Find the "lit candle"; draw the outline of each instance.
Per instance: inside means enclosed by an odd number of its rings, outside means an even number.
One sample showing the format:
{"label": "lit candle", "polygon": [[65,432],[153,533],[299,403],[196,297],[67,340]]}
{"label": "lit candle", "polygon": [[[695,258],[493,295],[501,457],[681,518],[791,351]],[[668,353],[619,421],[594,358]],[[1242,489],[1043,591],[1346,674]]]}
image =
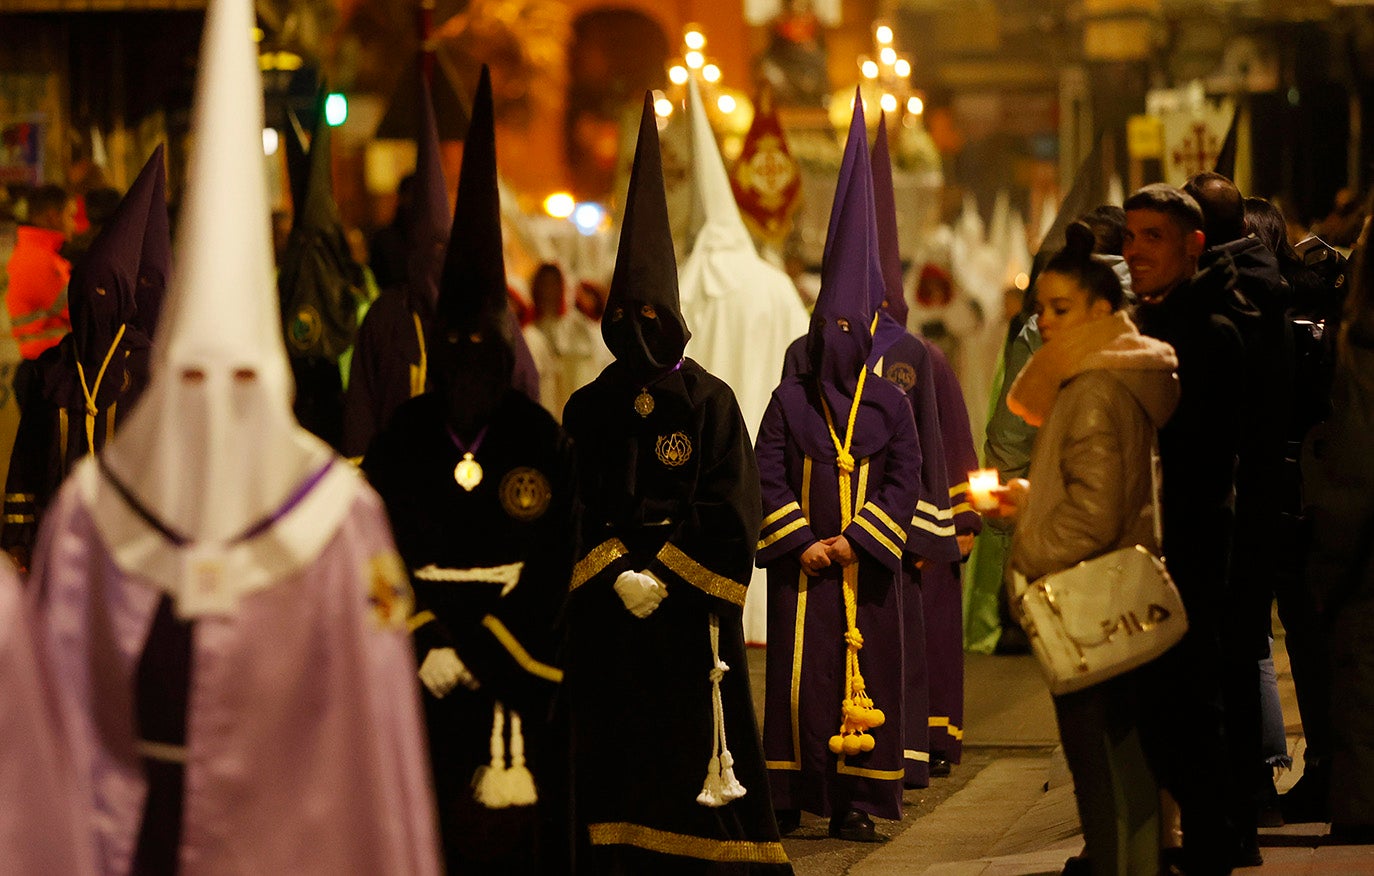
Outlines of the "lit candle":
{"label": "lit candle", "polygon": [[972,506],[979,511],[988,511],[999,507],[999,500],[996,494],[1002,491],[999,474],[996,469],[985,469],[969,472],[969,483]]}

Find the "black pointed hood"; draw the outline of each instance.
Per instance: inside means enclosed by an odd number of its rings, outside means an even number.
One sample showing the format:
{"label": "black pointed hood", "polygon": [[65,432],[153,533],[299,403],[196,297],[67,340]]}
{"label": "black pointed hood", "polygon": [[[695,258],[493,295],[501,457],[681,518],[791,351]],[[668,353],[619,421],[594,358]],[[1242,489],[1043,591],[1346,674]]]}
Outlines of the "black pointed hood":
{"label": "black pointed hood", "polygon": [[438,302],[440,278],[452,224],[452,217],[449,211],[446,179],[442,169],[438,131],[428,85],[422,76],[418,86],[420,93],[420,128],[417,137],[417,160],[410,199],[406,206],[407,214],[402,218],[406,234],[406,276],[414,301],[432,313]]}
{"label": "black pointed hood", "polygon": [[74,270],[68,286],[68,303],[71,322],[71,339],[64,346],[61,367],[53,369],[44,387],[51,400],[65,407],[84,406],[83,376],[86,389],[93,393],[98,408],[105,408],[124,388],[125,357],[119,350],[147,346],[147,338],[133,325],[138,305],[136,294],[145,230],[161,157],[158,151],[146,164],[106,224],[92,242],[85,257]]}
{"label": "black pointed hood", "polygon": [[[414,139],[420,131],[422,123],[422,109],[417,98],[420,93],[420,82],[426,80],[423,71],[425,56],[424,52],[417,52],[405,67],[394,88],[385,113],[373,136],[378,139]],[[448,73],[448,67],[435,55],[433,67],[434,75],[430,85],[432,92],[431,98],[440,138],[445,141],[467,139],[470,117]]]}
{"label": "black pointed hood", "polygon": [[431,370],[437,390],[445,397],[449,422],[468,441],[490,418],[511,382],[515,359],[513,324],[509,318],[495,147],[495,129],[490,73],[483,65],[464,151],[452,227],[440,282],[436,324],[431,343]]}
{"label": "black pointed hood", "polygon": [[657,124],[652,93],[647,92],[645,98],[636,150],[630,177],[615,266],[602,325],[603,338],[619,363],[639,379],[646,379],[674,366],[681,358],[691,334],[680,311],[677,269],[665,193]]}
{"label": "black pointed hood", "polygon": [[[310,167],[309,151],[306,144],[307,136],[303,126],[293,110],[287,110],[287,126],[283,133],[289,188],[291,193],[293,210],[297,212],[303,210],[306,199]],[[323,100],[323,96],[317,96],[317,100]]]}
{"label": "black pointed hood", "polygon": [[311,138],[308,179],[303,203],[297,205],[290,237],[281,261],[278,282],[289,351],[294,358],[321,358],[334,361],[354,342],[357,326],[357,301],[362,297],[365,282],[361,266],[353,259],[333,194],[331,132],[324,113],[319,111]]}
{"label": "black pointed hood", "polygon": [[160,316],[171,266],[171,248],[170,223],[166,194],[165,146],[160,143],[148,163],[152,176],[152,188],[140,259],[136,292],[136,312],[134,322],[149,339],[153,338]]}

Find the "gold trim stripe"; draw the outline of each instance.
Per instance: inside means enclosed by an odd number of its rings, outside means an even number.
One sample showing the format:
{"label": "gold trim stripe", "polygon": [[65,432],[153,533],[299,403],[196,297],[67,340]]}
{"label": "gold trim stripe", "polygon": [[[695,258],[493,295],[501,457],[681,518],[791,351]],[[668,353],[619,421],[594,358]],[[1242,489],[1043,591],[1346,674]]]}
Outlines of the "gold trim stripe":
{"label": "gold trim stripe", "polygon": [[720,575],[708,569],[669,542],[664,544],[656,558],[666,566],[690,584],[710,595],[743,607],[747,591],[747,586]]}
{"label": "gold trim stripe", "polygon": [[628,554],[628,548],[617,538],[612,538],[594,548],[581,560],[574,567],[569,588],[570,592],[582,586],[602,571],[615,560]]}
{"label": "gold trim stripe", "polygon": [[951,518],[956,515],[966,513],[976,513],[968,502],[961,502],[953,507],[951,510]]}
{"label": "gold trim stripe", "polygon": [[930,761],[930,754],[927,752],[923,752],[911,750],[904,750],[904,759],[927,763]]}
{"label": "gold trim stripe", "polygon": [[940,526],[922,517],[913,517],[912,525],[917,528],[931,533],[937,536],[947,537],[956,535],[956,528],[952,523],[945,526]]}
{"label": "gold trim stripe", "polygon": [[757,550],[763,550],[795,531],[807,525],[808,523],[807,519],[803,517],[780,528],[766,538],[760,540],[757,546]]}
{"label": "gold trim stripe", "polygon": [[905,541],[907,537],[906,530],[894,522],[883,509],[870,501],[865,504],[861,512],[866,509],[880,522],[884,524],[888,527],[892,534],[897,536],[899,540]]}
{"label": "gold trim stripe", "polygon": [[12,502],[36,502],[36,494],[26,493],[7,493],[5,496],[5,501]]}
{"label": "gold trim stripe", "polygon": [[36,517],[32,514],[5,514],[3,519],[5,523],[26,524],[36,522]]}
{"label": "gold trim stripe", "polygon": [[437,620],[436,616],[430,611],[426,610],[418,613],[409,618],[407,622],[408,629],[412,633],[427,624]]}
{"label": "gold trim stripe", "polygon": [[761,529],[765,528],[774,523],[788,516],[795,511],[800,511],[800,506],[796,501],[792,501],[772,512],[763,519],[760,525]]}
{"label": "gold trim stripe", "polygon": [[950,498],[957,498],[961,494],[970,491],[970,483],[968,480],[950,488],[949,492]]}
{"label": "gold trim stripe", "polygon": [[948,717],[930,717],[928,726],[932,728],[945,728],[951,737],[958,740],[962,740],[963,736],[963,730],[957,726],[952,724]]}
{"label": "gold trim stripe", "polygon": [[562,683],[564,675],[562,670],[534,659],[517,639],[499,619],[489,614],[483,618],[482,623],[525,671],[533,675],[555,683]]}
{"label": "gold trim stripe", "polygon": [[670,832],[642,825],[621,822],[589,824],[588,829],[592,845],[629,845],[661,853],[725,863],[787,864],[788,860],[781,842],[755,842],[739,840],[721,840]]}
{"label": "gold trim stripe", "polygon": [[901,549],[896,546],[888,536],[883,533],[864,516],[857,516],[853,521],[871,535],[881,545],[900,558],[902,554]]}
{"label": "gold trim stripe", "polygon": [[845,756],[841,755],[837,760],[836,767],[836,773],[843,775],[848,775],[879,780],[902,780],[905,775],[905,767],[894,770],[880,770],[849,766],[845,761]]}
{"label": "gold trim stripe", "polygon": [[364,458],[362,455],[347,458],[346,461],[351,465],[358,468],[361,464]]}
{"label": "gold trim stripe", "polygon": [[922,512],[938,520],[947,520],[952,518],[953,514],[952,510],[948,508],[940,508],[929,502],[924,500],[918,500],[917,507],[917,512]]}

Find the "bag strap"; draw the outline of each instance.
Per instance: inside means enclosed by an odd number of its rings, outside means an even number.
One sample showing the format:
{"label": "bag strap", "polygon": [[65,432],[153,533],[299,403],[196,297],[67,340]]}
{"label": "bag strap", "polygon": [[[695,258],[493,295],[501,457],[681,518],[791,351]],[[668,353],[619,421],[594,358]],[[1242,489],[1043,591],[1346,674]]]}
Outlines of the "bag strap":
{"label": "bag strap", "polygon": [[1152,443],[1150,455],[1151,493],[1151,501],[1153,516],[1153,532],[1158,552],[1163,555],[1163,530],[1160,503],[1160,476],[1159,471],[1161,464],[1158,441],[1157,437]]}

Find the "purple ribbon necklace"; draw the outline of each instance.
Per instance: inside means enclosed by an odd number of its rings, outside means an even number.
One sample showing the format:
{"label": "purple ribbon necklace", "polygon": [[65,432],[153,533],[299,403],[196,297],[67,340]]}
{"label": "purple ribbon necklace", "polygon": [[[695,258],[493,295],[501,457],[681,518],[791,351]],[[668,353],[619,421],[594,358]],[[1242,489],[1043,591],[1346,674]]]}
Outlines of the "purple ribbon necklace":
{"label": "purple ribbon necklace", "polygon": [[450,426],[446,426],[447,433],[455,446],[462,455],[462,459],[457,463],[453,471],[453,476],[456,483],[469,493],[483,481],[483,471],[481,466],[474,458],[475,453],[479,450],[489,426],[484,426],[478,433],[470,445],[465,445]]}

